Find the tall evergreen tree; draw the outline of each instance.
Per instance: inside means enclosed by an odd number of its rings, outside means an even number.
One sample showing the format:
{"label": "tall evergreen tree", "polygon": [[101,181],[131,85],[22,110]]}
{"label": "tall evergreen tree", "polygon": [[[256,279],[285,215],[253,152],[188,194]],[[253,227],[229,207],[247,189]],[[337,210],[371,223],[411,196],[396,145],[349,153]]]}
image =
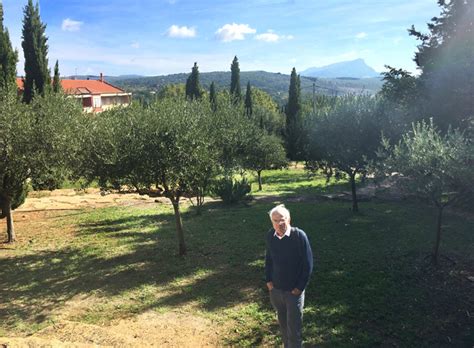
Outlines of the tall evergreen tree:
{"label": "tall evergreen tree", "polygon": [[447,129],[449,125],[465,128],[469,123],[469,117],[474,116],[474,20],[474,0],[439,0],[438,3],[441,8],[441,15],[432,19],[428,26],[430,32],[426,34],[419,32],[413,27],[408,32],[421,41],[415,56],[415,61],[421,71],[420,79],[422,92],[426,98],[427,114],[433,117],[434,121],[443,129]]}
{"label": "tall evergreen tree", "polygon": [[252,116],[253,110],[251,90],[251,86],[249,80],[247,84],[247,85],[245,101],[245,110],[246,114],[249,118]]}
{"label": "tall evergreen tree", "polygon": [[18,60],[18,55],[16,51],[17,50],[13,50],[8,31],[3,25],[3,6],[0,2],[0,90],[12,88],[16,88],[15,82],[16,76],[16,64]]}
{"label": "tall evergreen tree", "polygon": [[38,3],[34,6],[32,0],[28,0],[28,4],[24,7],[24,14],[22,34],[23,39],[22,44],[25,60],[25,73],[24,86],[23,101],[29,103],[33,98],[36,93],[43,95],[46,89],[50,88],[51,80],[47,57],[48,51],[47,38],[45,34],[46,25],[41,22]]}
{"label": "tall evergreen tree", "polygon": [[191,80],[191,76],[190,74],[186,80],[185,89],[185,98],[188,99],[192,99],[192,93]]}
{"label": "tall evergreen tree", "polygon": [[232,62],[231,67],[231,80],[230,91],[231,97],[234,103],[238,103],[241,99],[240,75],[240,70],[239,65],[238,58],[235,56]]}
{"label": "tall evergreen tree", "polygon": [[289,95],[288,101],[285,112],[286,114],[286,132],[285,132],[288,156],[292,160],[300,160],[302,155],[301,142],[303,126],[301,116],[301,107],[300,94],[301,96],[300,78],[296,71],[297,70],[293,67],[290,78]]}
{"label": "tall evergreen tree", "polygon": [[58,60],[56,60],[54,70],[53,85],[52,83],[53,92],[56,93],[60,92],[62,89],[60,78],[59,67]]}
{"label": "tall evergreen tree", "polygon": [[199,80],[199,71],[198,69],[197,62],[195,62],[191,73],[186,82],[186,97],[192,100],[201,98],[202,92],[201,93],[201,88]]}
{"label": "tall evergreen tree", "polygon": [[214,112],[217,110],[217,98],[214,81],[213,81],[210,86],[209,100],[210,102],[211,107]]}

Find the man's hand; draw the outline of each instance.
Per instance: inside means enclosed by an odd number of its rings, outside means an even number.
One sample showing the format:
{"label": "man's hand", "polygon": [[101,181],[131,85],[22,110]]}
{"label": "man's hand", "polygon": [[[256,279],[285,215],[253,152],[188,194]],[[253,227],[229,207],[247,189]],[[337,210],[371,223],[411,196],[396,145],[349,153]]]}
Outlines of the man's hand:
{"label": "man's hand", "polygon": [[291,292],[293,295],[298,296],[303,292],[299,289],[297,288],[294,288]]}
{"label": "man's hand", "polygon": [[273,288],[273,282],[267,282],[266,285],[269,291],[271,291]]}

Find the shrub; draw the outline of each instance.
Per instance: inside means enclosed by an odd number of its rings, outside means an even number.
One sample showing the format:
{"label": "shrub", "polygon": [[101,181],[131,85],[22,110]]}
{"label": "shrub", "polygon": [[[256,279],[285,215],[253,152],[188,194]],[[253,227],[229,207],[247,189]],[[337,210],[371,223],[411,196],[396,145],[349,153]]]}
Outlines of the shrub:
{"label": "shrub", "polygon": [[251,192],[251,186],[245,177],[240,180],[235,180],[231,177],[227,176],[223,178],[216,181],[213,186],[212,191],[213,194],[221,198],[225,204],[234,204],[244,200],[244,199],[248,198],[247,194]]}

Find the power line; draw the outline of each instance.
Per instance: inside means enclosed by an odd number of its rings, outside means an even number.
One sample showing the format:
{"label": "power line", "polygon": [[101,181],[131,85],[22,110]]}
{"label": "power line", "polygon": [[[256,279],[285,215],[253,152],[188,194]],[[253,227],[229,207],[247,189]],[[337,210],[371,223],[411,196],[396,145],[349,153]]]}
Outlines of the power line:
{"label": "power line", "polygon": [[316,79],[318,78],[312,77],[303,76],[303,78],[307,79],[313,82],[313,86],[323,89],[325,89],[333,92],[337,94],[339,91],[339,90],[334,88],[318,85],[314,82],[318,80]]}

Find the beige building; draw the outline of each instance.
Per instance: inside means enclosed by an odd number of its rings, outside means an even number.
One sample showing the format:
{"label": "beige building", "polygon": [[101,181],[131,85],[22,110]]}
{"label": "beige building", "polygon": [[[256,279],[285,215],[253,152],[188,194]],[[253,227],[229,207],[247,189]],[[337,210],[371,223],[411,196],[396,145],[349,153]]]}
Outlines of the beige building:
{"label": "beige building", "polygon": [[[100,79],[96,80],[61,79],[61,84],[64,91],[67,95],[79,100],[85,112],[97,113],[118,106],[128,106],[130,103],[132,94],[127,92],[104,81],[102,73]],[[17,78],[17,84],[21,94],[23,90],[23,78]]]}

